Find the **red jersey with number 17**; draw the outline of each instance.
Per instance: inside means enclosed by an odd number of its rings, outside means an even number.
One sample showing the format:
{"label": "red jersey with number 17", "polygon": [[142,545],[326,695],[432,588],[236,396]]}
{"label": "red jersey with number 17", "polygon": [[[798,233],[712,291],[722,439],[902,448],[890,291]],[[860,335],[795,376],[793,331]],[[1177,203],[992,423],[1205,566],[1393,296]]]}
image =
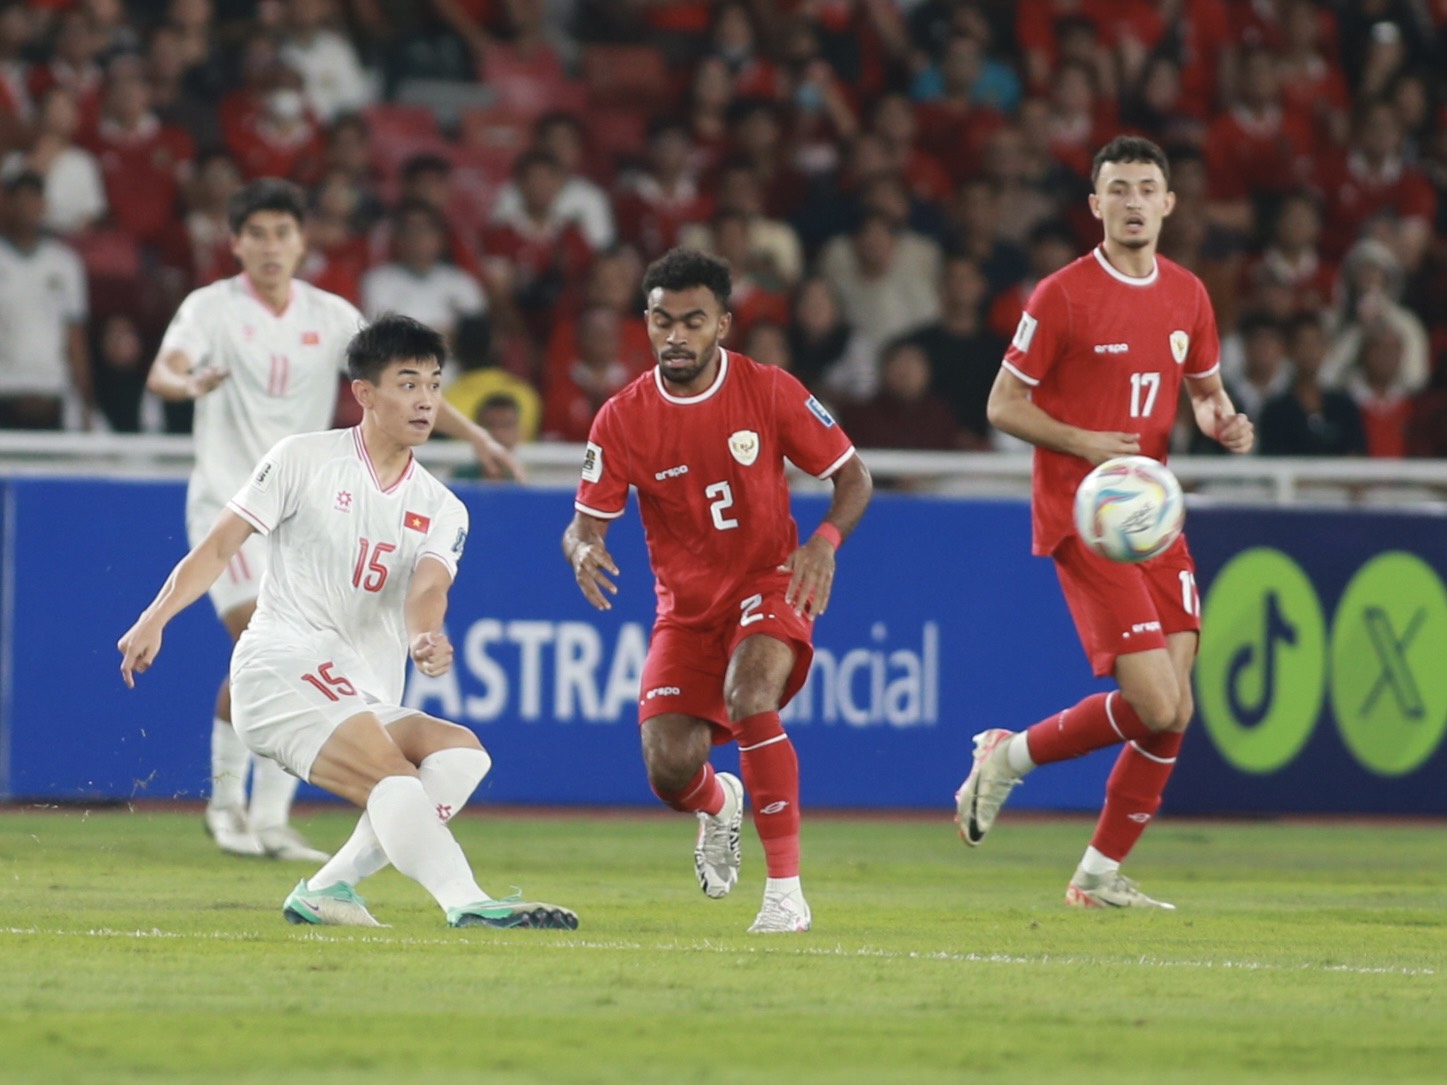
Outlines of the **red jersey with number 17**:
{"label": "red jersey with number 17", "polygon": [[760,573],[772,573],[798,545],[784,465],[785,458],[816,477],[829,478],[854,453],[852,444],[824,407],[791,374],[721,349],[718,376],[706,391],[687,398],[670,393],[655,366],[607,400],[593,421],[575,506],[581,513],[608,521],[624,514],[629,486],[636,488],[658,597],[658,615],[695,627],[737,617],[739,590]]}
{"label": "red jersey with number 17", "polygon": [[[1165,462],[1183,376],[1203,379],[1219,369],[1219,339],[1210,300],[1200,279],[1179,265],[1158,255],[1151,275],[1133,278],[1112,267],[1099,247],[1043,280],[1032,293],[1002,365],[1032,388],[1031,401],[1058,421],[1089,430],[1138,434],[1141,454]],[[1050,554],[1073,532],[1073,495],[1091,466],[1082,458],[1037,447],[1034,454],[1032,490],[1033,549],[1036,554]]]}

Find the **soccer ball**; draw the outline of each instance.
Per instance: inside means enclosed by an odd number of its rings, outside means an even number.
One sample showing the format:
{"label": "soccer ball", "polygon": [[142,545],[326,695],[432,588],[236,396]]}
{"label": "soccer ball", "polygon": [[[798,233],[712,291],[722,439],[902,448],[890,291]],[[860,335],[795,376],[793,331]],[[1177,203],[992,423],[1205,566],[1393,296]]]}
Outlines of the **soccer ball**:
{"label": "soccer ball", "polygon": [[1098,465],[1086,476],[1077,489],[1074,504],[1074,523],[1080,539],[1097,555],[1116,562],[1137,563],[1156,557],[1171,547],[1182,532],[1186,512],[1181,487],[1172,472],[1162,463],[1144,456],[1135,455],[1113,458]]}

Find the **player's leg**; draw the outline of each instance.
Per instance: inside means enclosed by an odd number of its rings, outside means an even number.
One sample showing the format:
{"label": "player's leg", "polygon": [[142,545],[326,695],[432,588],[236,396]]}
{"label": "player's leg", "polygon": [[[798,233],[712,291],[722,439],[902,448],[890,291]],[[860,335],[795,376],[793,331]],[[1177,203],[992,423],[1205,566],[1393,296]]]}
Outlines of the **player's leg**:
{"label": "player's leg", "polygon": [[[409,762],[417,767],[419,778],[441,821],[448,822],[461,810],[491,768],[492,760],[471,730],[420,713],[410,713],[386,724],[387,731]],[[354,887],[361,881],[389,864],[369,817],[365,811],[351,837],[307,883],[309,888],[318,890],[340,883]]]}
{"label": "player's leg", "polygon": [[1142,741],[1174,725],[1179,690],[1169,656],[1156,596],[1142,567],[1118,564],[1095,556],[1071,537],[1053,556],[1062,591],[1093,670],[1098,676],[1115,675],[1122,688],[1105,693],[1095,693],[1018,733],[998,728],[976,734],[973,769],[956,794],[957,821],[962,839],[971,846],[980,845],[1014,786],[1038,765],[1077,758],[1100,748],[1131,741]]}
{"label": "player's leg", "polygon": [[725,678],[724,697],[740,752],[741,772],[751,799],[754,823],[764,852],[767,872],[763,906],[750,930],[756,932],[807,931],[812,919],[800,885],[800,821],[798,757],[779,716],[781,708],[793,691],[789,686],[796,675],[800,652],[794,643],[763,633],[743,637],[734,649]]}
{"label": "player's leg", "polygon": [[[252,755],[235,731],[232,721],[229,676],[223,679],[216,698],[211,733],[211,790],[205,813],[205,822],[208,833],[223,851],[236,855],[259,856],[266,852],[248,823],[246,787]],[[254,597],[248,601],[237,602],[221,613],[220,618],[233,644],[245,628],[255,608]]]}
{"label": "player's leg", "polygon": [[1133,882],[1120,874],[1120,867],[1158,810],[1194,708],[1189,680],[1199,636],[1192,630],[1169,633],[1164,668],[1157,652],[1121,657],[1117,669],[1123,695],[1134,689],[1145,699],[1175,695],[1174,717],[1169,727],[1124,744],[1107,783],[1106,799],[1090,843],[1066,891],[1066,902],[1081,907],[1144,906],[1174,907],[1145,896]]}
{"label": "player's leg", "polygon": [[733,737],[726,725],[722,689],[726,663],[725,642],[721,634],[682,629],[661,621],[655,625],[642,678],[639,704],[641,749],[650,786],[659,799],[676,810],[695,813],[699,822],[694,851],[695,874],[704,893],[715,900],[728,894],[737,881],[741,860],[739,833],[743,807],[743,786],[731,773],[716,773],[708,760],[712,747]]}

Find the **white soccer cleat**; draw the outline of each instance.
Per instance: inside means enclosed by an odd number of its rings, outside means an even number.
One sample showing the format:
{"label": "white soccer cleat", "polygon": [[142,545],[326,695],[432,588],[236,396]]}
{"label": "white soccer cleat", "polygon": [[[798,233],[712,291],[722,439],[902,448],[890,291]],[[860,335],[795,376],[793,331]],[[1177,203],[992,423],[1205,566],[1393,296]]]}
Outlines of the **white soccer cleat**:
{"label": "white soccer cleat", "polygon": [[748,929],[748,933],[788,933],[807,932],[811,926],[811,914],[810,909],[800,890],[794,890],[786,893],[766,890],[762,906],[754,922]]}
{"label": "white soccer cleat", "polygon": [[362,898],[348,885],[341,882],[315,892],[307,887],[307,879],[302,879],[285,900],[283,907],[283,915],[287,922],[295,924],[351,926],[380,928],[386,926],[377,921],[368,911]]}
{"label": "white soccer cleat", "polygon": [[290,861],[304,861],[316,863],[324,863],[330,858],[329,854],[311,846],[298,831],[288,824],[257,830],[256,837],[265,855],[272,858]]}
{"label": "white soccer cleat", "polygon": [[248,826],[244,812],[236,807],[208,807],[205,812],[205,824],[206,832],[223,852],[239,856],[258,857],[265,854],[262,844]]}
{"label": "white soccer cleat", "polygon": [[1174,904],[1156,900],[1143,893],[1135,882],[1116,871],[1108,874],[1094,875],[1087,873],[1078,867],[1066,891],[1065,901],[1068,906],[1084,908],[1106,908],[1139,907],[1175,910]]}
{"label": "white soccer cleat", "polygon": [[984,731],[974,736],[974,762],[970,773],[955,795],[957,813],[955,819],[961,839],[971,847],[978,846],[985,837],[1010,793],[1022,779],[1009,769],[1006,745],[1016,732],[998,728]]}
{"label": "white soccer cleat", "polygon": [[718,899],[726,896],[737,882],[741,864],[740,836],[743,811],[743,784],[731,773],[718,773],[717,778],[725,793],[725,802],[718,815],[698,812],[699,829],[694,854],[696,872],[700,886],[708,897]]}

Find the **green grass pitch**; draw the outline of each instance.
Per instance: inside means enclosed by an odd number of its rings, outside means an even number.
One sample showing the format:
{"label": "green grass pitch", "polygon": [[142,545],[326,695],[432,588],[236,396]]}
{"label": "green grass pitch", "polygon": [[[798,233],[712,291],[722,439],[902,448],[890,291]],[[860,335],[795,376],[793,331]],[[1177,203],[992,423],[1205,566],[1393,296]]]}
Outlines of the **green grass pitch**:
{"label": "green grass pitch", "polygon": [[[762,884],[760,853],[746,827],[744,880],[726,901],[704,899],[692,878],[692,821],[681,817],[473,812],[453,823],[483,885],[497,895],[515,886],[578,910],[578,932],[450,931],[421,889],[390,870],[361,887],[387,930],[289,927],[279,905],[305,867],[222,857],[203,836],[198,812],[24,808],[0,813],[0,1083],[252,1082],[273,1085],[492,1082],[842,1083],[992,1082],[1442,1082],[1447,1076],[1447,826],[1439,824],[1294,824],[1163,821],[1146,837],[1129,867],[1149,892],[1179,904],[1176,913],[1086,913],[1064,908],[1061,893],[1090,829],[1086,822],[1004,817],[983,849],[964,849],[948,820],[807,819],[804,874],[816,928],[803,936],[747,936]],[[318,844],[338,845],[354,820],[339,808],[321,808],[298,819]]]}

